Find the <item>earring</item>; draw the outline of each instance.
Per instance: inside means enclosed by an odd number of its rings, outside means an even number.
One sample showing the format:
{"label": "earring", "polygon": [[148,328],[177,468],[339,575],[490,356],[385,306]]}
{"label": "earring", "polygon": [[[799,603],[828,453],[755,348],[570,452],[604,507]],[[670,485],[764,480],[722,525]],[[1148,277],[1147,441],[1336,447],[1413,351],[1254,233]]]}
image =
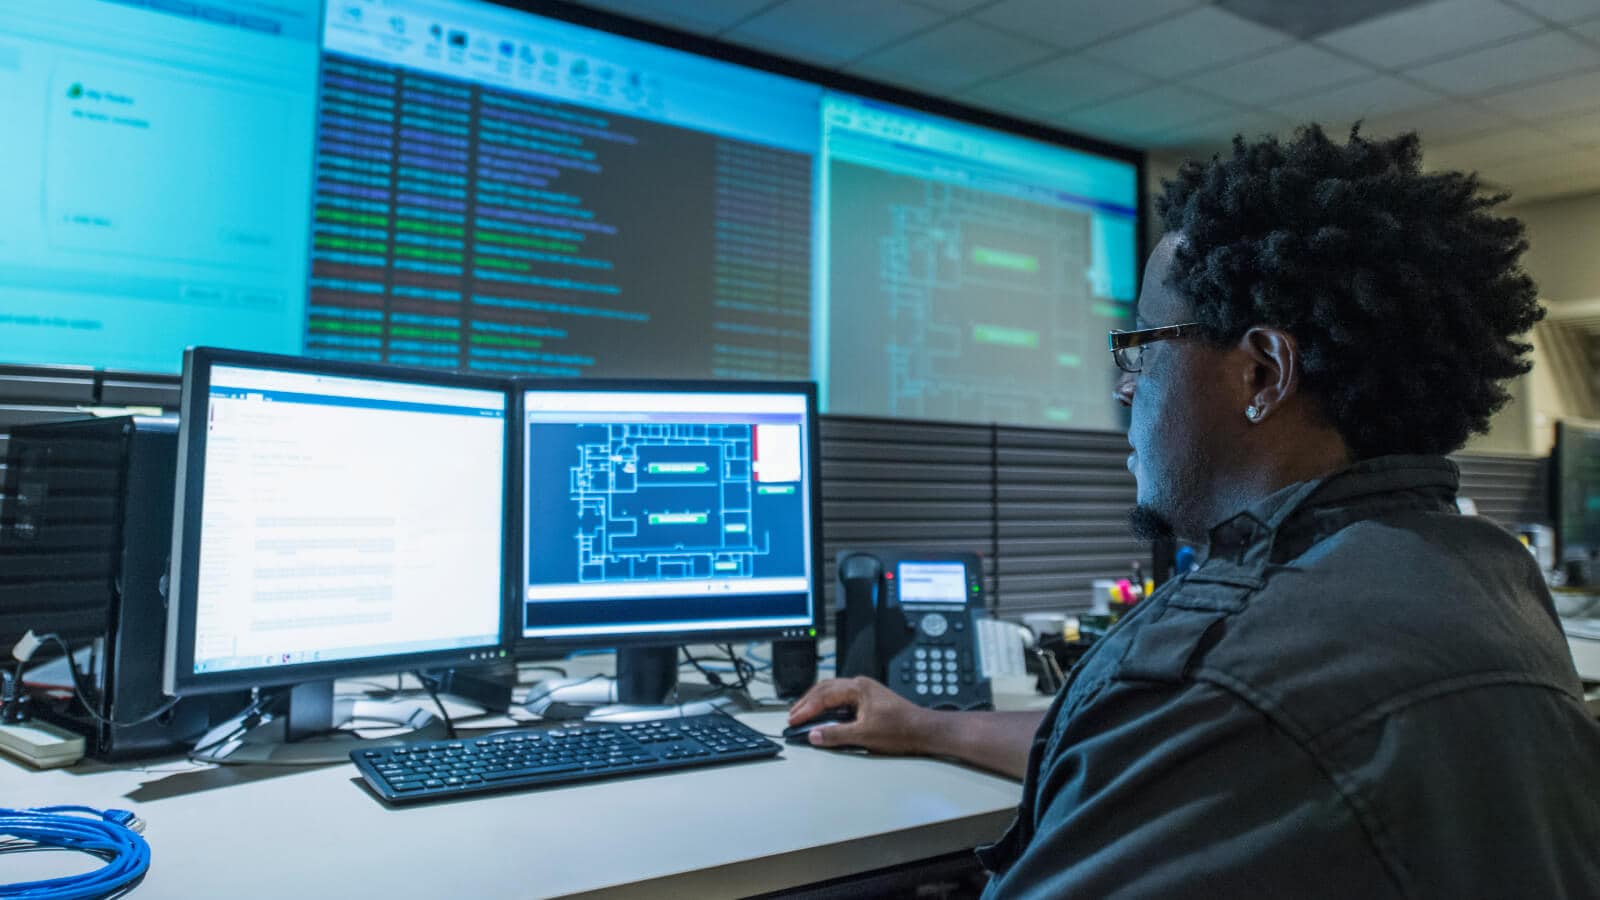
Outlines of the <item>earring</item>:
{"label": "earring", "polygon": [[1258,407],[1254,405],[1250,405],[1245,411],[1246,418],[1252,422],[1258,422],[1262,415],[1262,410]]}

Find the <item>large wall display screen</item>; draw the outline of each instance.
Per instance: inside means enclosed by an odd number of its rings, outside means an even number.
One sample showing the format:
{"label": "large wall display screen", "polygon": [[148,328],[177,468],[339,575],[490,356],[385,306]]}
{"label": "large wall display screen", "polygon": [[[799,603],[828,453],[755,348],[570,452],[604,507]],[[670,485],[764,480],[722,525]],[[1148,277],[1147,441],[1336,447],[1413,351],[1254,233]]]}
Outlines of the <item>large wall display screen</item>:
{"label": "large wall display screen", "polygon": [[83,365],[176,373],[186,344],[207,344],[299,353],[304,329],[309,198],[321,0],[276,0],[271,4],[229,0],[166,4],[168,11],[102,0],[5,3],[0,19],[0,362]]}
{"label": "large wall display screen", "polygon": [[1108,399],[1114,374],[1103,350],[1105,329],[1130,323],[1137,267],[1137,164],[835,90],[823,85],[476,0],[214,0],[146,5],[125,0],[66,0],[28,6],[0,21],[0,109],[10,130],[0,146],[0,361],[176,372],[184,345],[199,344],[481,372],[554,376],[815,379],[829,413],[1115,429],[1122,419]]}

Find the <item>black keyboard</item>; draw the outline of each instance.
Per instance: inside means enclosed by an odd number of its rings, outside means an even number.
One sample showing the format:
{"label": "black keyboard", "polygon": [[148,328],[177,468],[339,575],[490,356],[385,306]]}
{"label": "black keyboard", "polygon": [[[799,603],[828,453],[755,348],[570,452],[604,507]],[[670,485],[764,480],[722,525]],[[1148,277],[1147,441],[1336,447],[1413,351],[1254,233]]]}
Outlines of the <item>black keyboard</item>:
{"label": "black keyboard", "polygon": [[392,748],[352,751],[351,758],[370,787],[389,802],[408,803],[492,791],[563,784],[640,773],[773,757],[781,753],[781,746],[727,715],[715,713],[642,722],[615,723],[583,722],[531,728],[459,740],[430,742]]}

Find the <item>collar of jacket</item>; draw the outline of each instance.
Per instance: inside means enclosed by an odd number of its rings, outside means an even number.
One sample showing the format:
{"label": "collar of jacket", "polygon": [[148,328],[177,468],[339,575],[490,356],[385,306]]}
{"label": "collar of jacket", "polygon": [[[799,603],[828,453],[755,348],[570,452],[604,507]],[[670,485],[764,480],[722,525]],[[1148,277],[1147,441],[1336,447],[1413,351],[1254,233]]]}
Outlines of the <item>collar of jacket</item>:
{"label": "collar of jacket", "polygon": [[1439,511],[1452,510],[1459,483],[1459,470],[1453,462],[1441,456],[1395,455],[1362,460],[1320,478],[1294,483],[1278,490],[1210,530],[1207,559],[1226,559],[1241,566],[1254,568],[1271,560],[1281,537],[1293,534],[1295,546],[1314,542],[1354,521],[1399,507]]}

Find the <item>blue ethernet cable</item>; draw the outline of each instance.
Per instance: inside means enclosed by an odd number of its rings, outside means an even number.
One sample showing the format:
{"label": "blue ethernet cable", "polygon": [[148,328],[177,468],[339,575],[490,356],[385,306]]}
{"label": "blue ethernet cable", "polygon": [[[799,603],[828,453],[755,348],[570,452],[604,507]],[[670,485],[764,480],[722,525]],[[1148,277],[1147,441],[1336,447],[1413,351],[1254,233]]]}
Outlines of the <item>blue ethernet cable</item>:
{"label": "blue ethernet cable", "polygon": [[0,900],[86,900],[119,896],[136,885],[149,869],[151,856],[148,844],[137,831],[143,824],[133,812],[118,809],[100,810],[84,806],[63,805],[23,809],[0,808],[0,853],[39,849],[67,849],[87,853],[107,862],[97,870],[77,875],[27,882],[0,884]]}

